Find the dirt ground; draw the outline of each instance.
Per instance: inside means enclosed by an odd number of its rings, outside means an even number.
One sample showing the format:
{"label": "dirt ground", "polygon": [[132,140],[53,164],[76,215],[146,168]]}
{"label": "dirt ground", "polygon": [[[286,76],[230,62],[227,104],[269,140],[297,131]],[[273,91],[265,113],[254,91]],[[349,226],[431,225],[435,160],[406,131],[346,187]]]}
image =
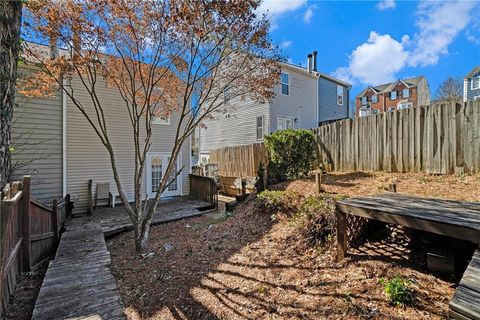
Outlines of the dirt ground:
{"label": "dirt ground", "polygon": [[37,297],[45,274],[47,269],[48,263],[43,263],[45,264],[33,273],[22,275],[16,287],[7,309],[5,320],[29,320],[31,318],[35,303]]}
{"label": "dirt ground", "polygon": [[[447,316],[448,304],[455,290],[455,284],[432,275],[424,268],[424,261],[419,261],[402,236],[369,241],[358,248],[349,250],[349,257],[340,264],[333,262],[333,252],[325,248],[305,250],[298,247],[296,228],[289,221],[272,222],[270,216],[257,211],[252,200],[237,207],[232,215],[209,215],[152,227],[148,254],[144,258],[133,255],[133,232],[125,233],[107,241],[112,255],[112,267],[120,288],[129,319],[416,319],[442,319]],[[399,192],[436,197],[478,201],[480,194],[480,176],[452,177],[432,176],[420,174],[378,174],[353,173],[326,176],[323,180],[325,191],[350,196],[379,193],[389,181],[396,180]],[[382,278],[389,278],[399,274],[412,280],[417,302],[405,308],[390,306],[378,281]],[[309,179],[285,183],[278,188],[296,189],[301,192],[314,192],[314,181]]]}

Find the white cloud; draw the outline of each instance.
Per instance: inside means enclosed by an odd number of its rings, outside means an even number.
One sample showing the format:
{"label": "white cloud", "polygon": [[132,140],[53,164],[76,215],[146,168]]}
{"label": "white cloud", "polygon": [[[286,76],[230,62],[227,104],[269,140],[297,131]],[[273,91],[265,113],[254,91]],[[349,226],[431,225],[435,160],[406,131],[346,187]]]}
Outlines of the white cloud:
{"label": "white cloud", "polygon": [[[406,34],[399,41],[386,34],[382,35],[372,31],[367,41],[357,46],[348,58],[348,65],[337,69],[334,75],[351,83],[358,81],[364,84],[372,84],[376,85],[395,80],[399,71],[408,66],[427,66],[436,64],[441,56],[448,54],[448,46],[455,38],[472,20],[472,9],[480,9],[476,2],[458,0],[449,2],[422,1],[417,8],[417,31],[412,39]],[[472,42],[475,38],[470,36],[467,29],[466,35]]]}
{"label": "white cloud", "polygon": [[315,9],[316,9],[316,5],[312,5],[308,7],[304,14],[303,19],[305,23],[310,23],[312,17],[313,17]]}
{"label": "white cloud", "polygon": [[396,7],[396,3],[395,0],[383,0],[378,3],[376,7],[380,10],[392,9]]}
{"label": "white cloud", "polygon": [[418,18],[417,23],[419,30],[413,40],[415,45],[411,57],[409,64],[412,66],[424,66],[436,64],[440,56],[448,53],[448,46],[458,34],[461,31],[465,28],[471,19],[471,11],[477,3],[472,1],[462,1],[459,0],[451,2],[435,2],[429,1],[421,2],[417,11]]}
{"label": "white cloud", "polygon": [[335,75],[346,80],[351,81],[357,79],[366,84],[378,84],[395,80],[395,74],[403,68],[408,58],[408,54],[405,50],[402,43],[394,39],[389,34],[381,35],[376,32],[372,31],[367,42],[360,45],[353,51],[349,58],[349,63],[348,67],[343,67],[336,70]]}
{"label": "white cloud", "polygon": [[258,9],[258,12],[262,14],[265,13],[269,17],[271,24],[271,30],[275,30],[278,26],[277,21],[278,17],[287,12],[296,10],[306,4],[307,0],[263,0]]}
{"label": "white cloud", "polygon": [[284,40],[286,41],[282,41],[279,46],[282,49],[286,49],[291,46],[293,42],[289,40]]}

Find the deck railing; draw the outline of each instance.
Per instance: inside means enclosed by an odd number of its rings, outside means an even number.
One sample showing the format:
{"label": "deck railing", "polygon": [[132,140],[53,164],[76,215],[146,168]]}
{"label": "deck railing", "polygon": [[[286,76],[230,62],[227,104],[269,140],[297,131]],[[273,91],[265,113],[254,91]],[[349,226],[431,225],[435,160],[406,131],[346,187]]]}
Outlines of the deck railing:
{"label": "deck railing", "polygon": [[212,178],[190,174],[189,176],[190,180],[190,195],[194,196],[199,199],[206,201],[217,207],[218,203],[218,192],[216,182]]}

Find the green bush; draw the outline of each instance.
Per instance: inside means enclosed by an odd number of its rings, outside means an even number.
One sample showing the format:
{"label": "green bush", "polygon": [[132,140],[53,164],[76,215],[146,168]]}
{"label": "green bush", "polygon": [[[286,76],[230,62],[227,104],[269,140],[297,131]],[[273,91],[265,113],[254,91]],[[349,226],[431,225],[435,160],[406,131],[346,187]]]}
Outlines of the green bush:
{"label": "green bush", "polygon": [[265,187],[264,180],[265,168],[263,163],[261,161],[257,172],[257,178],[255,182],[255,188],[257,192],[258,193],[262,193],[260,192],[264,191],[264,185]]}
{"label": "green bush", "polygon": [[287,180],[300,178],[308,174],[312,167],[316,158],[316,146],[313,131],[301,129],[296,130],[288,129],[277,131],[270,135],[265,137],[265,144],[269,157],[268,169],[269,173],[270,183],[275,183]]}
{"label": "green bush", "polygon": [[413,290],[411,288],[411,281],[401,276],[396,276],[387,281],[384,279],[380,279],[378,282],[384,286],[384,291],[387,297],[391,303],[401,307],[413,303],[414,298]]}

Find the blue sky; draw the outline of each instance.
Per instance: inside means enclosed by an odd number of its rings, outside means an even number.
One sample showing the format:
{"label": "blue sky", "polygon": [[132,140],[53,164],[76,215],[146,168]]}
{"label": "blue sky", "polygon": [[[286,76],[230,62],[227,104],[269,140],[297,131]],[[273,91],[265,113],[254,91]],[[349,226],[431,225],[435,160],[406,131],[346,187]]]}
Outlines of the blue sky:
{"label": "blue sky", "polygon": [[302,0],[265,0],[259,10],[268,14],[272,23],[270,34],[274,43],[280,46],[285,57],[292,63],[305,65],[307,53],[318,50],[318,71],[336,76],[353,84],[352,92],[354,96],[367,85],[376,85],[398,79],[421,75],[425,75],[429,81],[432,97],[434,97],[438,86],[449,76],[462,78],[476,65],[480,64],[480,1],[402,1],[394,0],[372,1],[324,1]]}

